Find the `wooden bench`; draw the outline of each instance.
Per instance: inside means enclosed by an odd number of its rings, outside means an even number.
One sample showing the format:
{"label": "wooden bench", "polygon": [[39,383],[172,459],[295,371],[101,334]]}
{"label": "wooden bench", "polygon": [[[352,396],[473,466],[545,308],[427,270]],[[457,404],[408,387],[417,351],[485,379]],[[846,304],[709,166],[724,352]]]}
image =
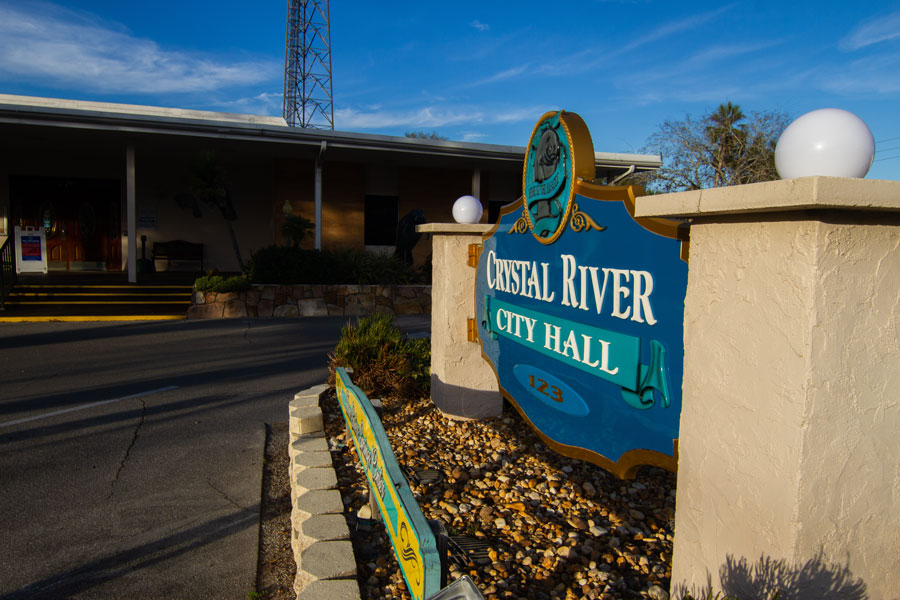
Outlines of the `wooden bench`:
{"label": "wooden bench", "polygon": [[152,253],[152,257],[154,264],[157,259],[170,261],[185,260],[199,261],[199,272],[203,272],[204,268],[203,249],[203,243],[194,243],[182,240],[176,240],[167,242],[154,242]]}

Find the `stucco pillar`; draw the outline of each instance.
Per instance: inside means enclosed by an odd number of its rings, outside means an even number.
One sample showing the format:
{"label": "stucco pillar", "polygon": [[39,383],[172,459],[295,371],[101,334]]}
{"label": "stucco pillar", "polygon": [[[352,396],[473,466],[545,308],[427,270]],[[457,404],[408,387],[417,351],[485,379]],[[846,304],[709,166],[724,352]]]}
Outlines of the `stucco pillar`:
{"label": "stucco pillar", "polygon": [[692,218],[688,288],[685,303],[683,409],[681,416],[672,587],[674,598],[682,591],[703,592],[709,588],[742,598],[768,598],[779,589],[786,598],[870,598],[874,600],[900,598],[900,182],[816,177],[639,198],[635,215]]}
{"label": "stucco pillar", "polygon": [[485,224],[425,224],[417,227],[417,231],[432,234],[432,261],[433,267],[431,333],[431,396],[436,406],[448,417],[464,419],[497,416],[502,412],[502,399],[499,393],[496,376],[488,363],[481,357],[481,344],[468,341],[467,319],[475,317],[475,281],[476,269],[467,265],[469,244],[481,244],[482,234],[493,226]]}

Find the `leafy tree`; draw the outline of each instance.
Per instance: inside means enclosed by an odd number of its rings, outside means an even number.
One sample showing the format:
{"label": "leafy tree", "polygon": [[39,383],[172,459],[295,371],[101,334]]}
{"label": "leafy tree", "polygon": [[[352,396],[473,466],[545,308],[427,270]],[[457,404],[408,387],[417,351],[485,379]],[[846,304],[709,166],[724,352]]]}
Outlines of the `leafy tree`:
{"label": "leafy tree", "polygon": [[651,192],[669,192],[744,184],[777,179],[774,161],[775,144],[789,121],[787,115],[779,112],[755,112],[747,116],[738,105],[728,102],[697,121],[687,114],[683,121],[665,121],[649,139],[644,151],[657,152],[663,155],[665,165],[656,171],[643,174],[635,179]]}
{"label": "leafy tree", "polygon": [[409,131],[404,133],[404,137],[411,138],[425,139],[432,140],[440,140],[445,141],[449,139],[445,136],[441,135],[435,131],[428,132],[422,131]]}
{"label": "leafy tree", "polygon": [[176,200],[179,206],[186,209],[190,209],[196,218],[202,217],[202,209],[203,205],[217,210],[225,221],[239,267],[243,271],[245,267],[240,250],[233,224],[237,217],[237,213],[233,203],[226,175],[226,170],[217,160],[213,153],[207,152],[199,156],[189,163],[188,167],[189,177],[189,191],[176,195]]}

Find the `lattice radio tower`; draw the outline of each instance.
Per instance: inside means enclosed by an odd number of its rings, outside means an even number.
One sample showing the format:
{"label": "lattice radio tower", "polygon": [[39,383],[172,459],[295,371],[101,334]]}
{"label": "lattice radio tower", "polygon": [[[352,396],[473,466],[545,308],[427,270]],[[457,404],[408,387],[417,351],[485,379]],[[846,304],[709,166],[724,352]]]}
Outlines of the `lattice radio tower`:
{"label": "lattice radio tower", "polygon": [[289,126],[334,130],[333,119],[329,7],[329,0],[288,0],[283,115]]}

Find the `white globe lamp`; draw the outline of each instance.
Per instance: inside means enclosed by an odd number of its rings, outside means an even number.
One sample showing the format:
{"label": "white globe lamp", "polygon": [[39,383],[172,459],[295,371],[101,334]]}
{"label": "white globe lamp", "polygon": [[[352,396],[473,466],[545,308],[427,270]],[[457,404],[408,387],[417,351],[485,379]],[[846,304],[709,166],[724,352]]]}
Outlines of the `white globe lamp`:
{"label": "white globe lamp", "polygon": [[865,123],[854,114],[841,109],[826,108],[812,111],[801,116],[787,127],[777,142],[775,154],[776,170],[782,179],[821,175],[826,176],[864,178],[874,161],[875,146],[874,137]]}
{"label": "white globe lamp", "polygon": [[483,208],[479,200],[473,196],[469,195],[464,195],[456,200],[452,208],[452,214],[455,221],[459,223],[470,224],[480,223],[483,212]]}

